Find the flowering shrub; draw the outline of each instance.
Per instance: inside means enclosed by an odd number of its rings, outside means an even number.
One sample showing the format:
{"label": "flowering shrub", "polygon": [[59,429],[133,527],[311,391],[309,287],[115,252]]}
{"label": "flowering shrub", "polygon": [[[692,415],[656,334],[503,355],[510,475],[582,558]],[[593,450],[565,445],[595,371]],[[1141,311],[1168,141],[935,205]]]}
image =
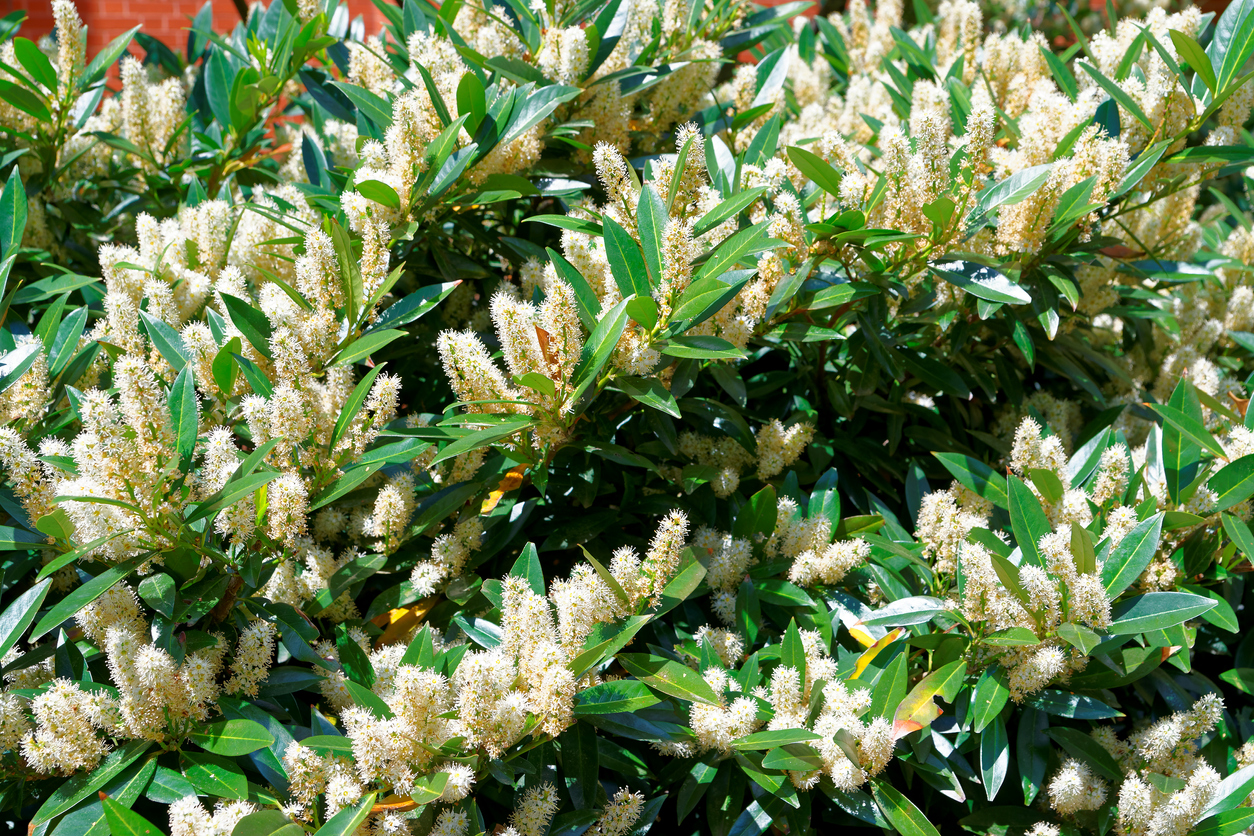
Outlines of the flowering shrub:
{"label": "flowering shrub", "polygon": [[185,51],[131,31],[88,61],[83,25],[71,0],[53,0],[56,33],[36,44],[10,15],[0,45],[0,509],[0,811],[33,834],[540,836],[627,836],[658,826],[721,836],[875,826],[902,833],[1236,834],[1254,829],[1254,641],[1247,634],[1254,486],[1254,225],[1251,216],[1254,2],[1240,0],[1216,18],[1189,7],[1081,26],[1064,52],[1037,32],[996,28],[972,0],[904,8],[897,0],[791,21],[808,3],[763,8],[740,0],[377,3],[389,23],[374,35],[326,0],[271,3],[228,34],[211,32],[209,6],[192,21]]}

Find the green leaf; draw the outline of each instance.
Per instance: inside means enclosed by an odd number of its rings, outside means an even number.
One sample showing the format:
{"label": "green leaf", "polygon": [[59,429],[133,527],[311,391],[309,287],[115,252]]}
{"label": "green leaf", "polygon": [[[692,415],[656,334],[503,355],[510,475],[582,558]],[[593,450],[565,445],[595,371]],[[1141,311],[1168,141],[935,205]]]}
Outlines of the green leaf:
{"label": "green leaf", "polygon": [[1080,650],[1083,655],[1089,655],[1101,641],[1101,636],[1084,626],[1068,622],[1060,625],[1057,631],[1059,637],[1068,643]]}
{"label": "green leaf", "polygon": [[1077,62],[1080,67],[1125,110],[1152,132],[1155,127],[1134,99],[1114,81],[1108,78],[1092,65],[1085,62]]}
{"label": "green leaf", "polygon": [[1234,809],[1216,815],[1198,824],[1190,833],[1194,836],[1237,836],[1248,831],[1250,827],[1254,825],[1254,810],[1248,809]]}
{"label": "green leaf", "polygon": [[487,114],[486,91],[483,84],[473,72],[465,72],[459,82],[456,93],[456,100],[459,113],[471,114],[466,126],[469,134],[474,135]]}
{"label": "green leaf", "polygon": [[1039,542],[1045,536],[1052,533],[1053,529],[1037,498],[1018,477],[1012,476],[1008,480],[1011,524],[1016,543],[1022,551],[1024,560],[1033,565],[1043,568],[1046,564],[1045,558],[1040,551]]}
{"label": "green leaf", "polygon": [[[281,811],[273,809],[264,809],[248,815],[239,820],[231,832],[231,836],[303,836],[307,831],[295,824]],[[308,744],[307,740],[301,743]]]}
{"label": "green leaf", "polygon": [[1053,471],[1045,468],[1027,468],[1026,474],[1037,489],[1044,501],[1050,503],[1058,503],[1063,497],[1064,489],[1060,479]]}
{"label": "green leaf", "polygon": [[735,194],[721,202],[703,216],[696,224],[693,230],[693,235],[699,237],[729,219],[737,215],[756,202],[766,192],[766,187],[759,187]]}
{"label": "green leaf", "polygon": [[991,634],[983,639],[983,643],[993,646],[1034,646],[1040,644],[1040,640],[1032,630],[1024,627],[1012,627]]}
{"label": "green leaf", "polygon": [[269,347],[269,339],[272,333],[272,328],[262,312],[242,299],[223,293],[221,297],[232,322],[250,344],[261,354],[268,359],[272,359]]}
{"label": "green leaf", "polygon": [[210,753],[228,757],[239,757],[270,746],[274,743],[274,737],[259,723],[246,719],[223,719],[210,724],[201,729],[190,734],[189,738]]}
{"label": "green leaf", "polygon": [[78,348],[78,343],[83,334],[88,316],[88,307],[79,307],[72,311],[64,320],[58,329],[48,354],[49,376],[55,379],[66,369]]}
{"label": "green leaf", "polygon": [[1208,808],[1202,815],[1202,819],[1238,808],[1254,790],[1254,764],[1238,769],[1221,781],[1212,794],[1212,800]]}
{"label": "green leaf", "polygon": [[171,576],[163,572],[148,576],[140,583],[137,591],[141,599],[148,605],[168,618],[172,616],[176,600],[176,587],[175,582]]}
{"label": "green leaf", "polygon": [[1126,170],[1124,176],[1115,192],[1107,197],[1107,202],[1113,202],[1115,198],[1120,197],[1139,185],[1144,178],[1157,164],[1170,145],[1169,141],[1163,141],[1142,151],[1138,156],[1135,163]]}
{"label": "green leaf", "polygon": [[[315,836],[351,836],[367,818],[375,802],[376,793],[368,793],[355,804],[342,809],[329,819],[316,831]],[[416,802],[425,794],[423,790],[434,789],[430,785],[422,786],[425,782],[420,781],[411,796]],[[437,773],[447,783],[448,773]],[[425,803],[435,799],[428,798]]]}
{"label": "green leaf", "polygon": [[1203,596],[1178,592],[1152,592],[1131,599],[1117,607],[1112,614],[1112,623],[1108,632],[1114,635],[1133,635],[1144,632],[1166,629],[1200,615],[1216,606],[1216,602]]}
{"label": "green leaf", "polygon": [[[499,145],[503,147],[508,145],[546,118],[562,104],[573,99],[581,94],[581,88],[565,85],[551,84],[537,90],[527,97],[519,107],[515,107],[510,119],[508,128],[504,131]],[[530,70],[536,70],[530,65],[520,61],[518,63]],[[500,59],[489,59],[489,65]]]}
{"label": "green leaf", "polygon": [[336,447],[356,418],[367,398],[374,381],[386,363],[381,363],[370,369],[357,384],[342,408],[332,433],[331,444],[332,451]]}
{"label": "green leaf", "polygon": [[[1200,450],[1197,444],[1191,441],[1178,424],[1166,421],[1161,428],[1151,427],[1151,433],[1157,432],[1161,438],[1162,461],[1168,495],[1173,502],[1179,503],[1182,492],[1193,481],[1200,466]],[[1202,419],[1201,407],[1194,390],[1183,377],[1174,389],[1168,405],[1178,413],[1183,413],[1194,423],[1200,423]],[[1171,514],[1184,512],[1170,512],[1163,524],[1170,531],[1172,518]]]}
{"label": "green leaf", "polygon": [[722,242],[711,257],[700,267],[695,279],[720,276],[734,268],[737,263],[750,254],[769,248],[769,222],[763,221],[751,227],[740,230]]}
{"label": "green leaf", "polygon": [[432,460],[432,465],[454,458],[463,453],[484,447],[528,429],[535,423],[533,419],[526,417],[520,417],[498,425],[479,430],[448,445]]}
{"label": "green leaf", "polygon": [[994,801],[1004,781],[1010,761],[1010,748],[1004,721],[998,714],[980,736],[980,761],[981,777],[988,801]]}
{"label": "green leaf", "polygon": [[718,697],[708,683],[695,671],[680,663],[647,653],[620,654],[617,659],[629,673],[659,692],[682,700],[713,705],[719,705]]}
{"label": "green leaf", "polygon": [[906,697],[908,685],[908,676],[906,655],[902,653],[893,658],[881,672],[872,690],[872,700],[869,714],[873,717],[891,717]]}
{"label": "green leaf", "polygon": [[25,345],[18,347],[6,353],[0,361],[0,393],[6,391],[19,381],[41,356],[41,346],[36,340]]}
{"label": "green leaf", "polygon": [[545,249],[559,277],[572,287],[574,294],[581,323],[590,332],[595,329],[601,308],[601,303],[596,293],[588,283],[585,277],[559,253],[551,248]]}
{"label": "green leaf", "polygon": [[563,229],[567,229],[595,237],[601,237],[604,233],[602,225],[586,219],[561,215],[540,214],[525,218],[525,222],[537,222]]}
{"label": "green leaf", "polygon": [[1161,404],[1149,404],[1149,407],[1161,416],[1166,424],[1176,429],[1186,438],[1211,452],[1218,457],[1225,458],[1226,454],[1221,446],[1201,423],[1181,409]]}
{"label": "green leaf", "polygon": [[0,81],[0,98],[15,108],[33,117],[40,122],[52,122],[52,115],[44,101],[39,95],[18,84],[8,81]]}
{"label": "green leaf", "polygon": [[623,712],[632,712],[657,705],[660,701],[644,682],[635,680],[617,680],[598,684],[577,693],[573,712],[575,716],[591,714],[607,714]]}
{"label": "green leaf", "polygon": [[583,676],[589,669],[615,654],[629,643],[644,625],[651,620],[649,616],[631,616],[623,621],[612,623],[601,623],[595,626],[584,644],[584,649],[568,663],[568,667],[577,678]]}
{"label": "green leaf", "polygon": [[[449,779],[449,774],[445,772],[435,772],[415,781],[414,789],[410,794],[411,799],[420,805],[428,804],[439,800],[442,796]],[[317,833],[322,834],[321,829]]]}
{"label": "green leaf", "polygon": [[681,412],[673,395],[660,381],[653,377],[619,377],[614,380],[613,388],[652,408],[676,418],[681,418]]}
{"label": "green leaf", "polygon": [[1207,486],[1218,494],[1215,511],[1228,509],[1254,495],[1254,454],[1239,458],[1222,468],[1209,479]]}
{"label": "green leaf", "polygon": [[0,657],[5,654],[16,645],[22,635],[34,620],[51,586],[51,580],[45,578],[29,588],[7,606],[0,618]]}
{"label": "green leaf", "polygon": [[1200,77],[1213,96],[1217,91],[1217,81],[1213,67],[1204,50],[1193,37],[1176,30],[1169,30],[1169,35],[1177,53],[1185,62]]}
{"label": "green leaf", "polygon": [[805,682],[806,674],[806,657],[805,650],[797,623],[794,617],[785,632],[780,653],[780,663],[784,666],[794,668],[798,673],[800,682]]}
{"label": "green leaf", "polygon": [[339,81],[329,82],[337,88],[364,114],[385,132],[392,124],[392,108],[386,100],[357,85]]}
{"label": "green leaf", "polygon": [[145,311],[140,311],[140,317],[144,325],[149,338],[162,356],[176,371],[182,371],[192,359],[190,354],[177,331],[164,321],[149,314]]}
{"label": "green leaf", "polygon": [[893,601],[862,618],[860,623],[867,625],[884,626],[898,626],[920,624],[925,624],[937,615],[946,611],[945,602],[938,598],[927,596],[912,596]]}
{"label": "green leaf", "polygon": [[36,529],[47,536],[66,541],[70,540],[73,536],[75,527],[63,507],[56,510],[39,518],[34,525]]}
{"label": "green leaf", "polygon": [[690,284],[681,295],[669,319],[669,326],[666,333],[673,334],[679,333],[705,321],[721,310],[734,298],[753,275],[753,271],[741,271],[737,273],[724,276],[700,278]]}
{"label": "green leaf", "polygon": [[960,484],[987,500],[997,507],[1008,510],[1010,506],[1005,477],[995,472],[987,465],[971,457],[955,453],[941,453],[932,453]]}
{"label": "green leaf", "polygon": [[152,556],[146,553],[110,567],[98,575],[75,589],[50,609],[36,625],[27,638],[27,642],[34,642],[66,621],[98,598]]}
{"label": "green leaf", "polygon": [[1254,562],[1254,535],[1247,524],[1229,514],[1223,514],[1221,517],[1223,528],[1228,537],[1247,558]]}
{"label": "green leaf", "polygon": [[18,37],[13,39],[14,52],[18,61],[34,81],[43,86],[48,92],[56,93],[58,86],[57,73],[48,57],[42,52],[36,44],[26,38]]}
{"label": "green leaf", "polygon": [[666,209],[652,184],[647,182],[642,188],[637,205],[637,222],[639,235],[651,286],[660,287],[663,273],[663,238],[667,221]]}
{"label": "green leaf", "polygon": [[239,766],[226,758],[204,753],[183,751],[182,756],[185,762],[183,770],[185,777],[201,792],[213,797],[246,800],[248,796],[248,784],[246,776]]}
{"label": "green leaf", "polygon": [[1123,780],[1124,775],[1114,757],[1093,738],[1077,729],[1061,727],[1049,728],[1046,733],[1068,753],[1086,763],[1110,781],[1118,782]]}
{"label": "green leaf", "polygon": [[7,258],[20,246],[26,225],[28,213],[28,202],[24,186],[17,165],[14,165],[3,190],[0,194],[0,259]]}
{"label": "green leaf", "polygon": [[711,756],[707,755],[701,760],[695,762],[681,784],[677,797],[678,816],[680,823],[690,814],[715,780],[719,771],[718,767],[709,762]]}
{"label": "green leaf", "polygon": [[161,836],[162,830],[142,816],[109,797],[101,798],[106,819],[111,836]]}
{"label": "green leaf", "polygon": [[321,755],[339,757],[354,758],[351,738],[335,735],[316,735],[300,741],[302,745],[313,749]]}
{"label": "green leaf", "polygon": [[805,308],[812,311],[840,306],[855,301],[880,295],[880,289],[874,285],[863,282],[848,282],[829,286],[819,290]]}
{"label": "green leaf", "polygon": [[900,792],[885,781],[877,780],[872,784],[872,794],[877,805],[893,827],[903,836],[940,836],[939,832],[913,803]]}
{"label": "green leaf", "polygon": [[661,348],[661,354],[683,358],[715,360],[738,360],[746,358],[744,352],[726,340],[718,337],[702,335],[672,337],[665,346]]}
{"label": "green leaf", "polygon": [[282,475],[280,471],[266,471],[236,478],[232,477],[223,488],[199,504],[186,519],[188,524],[216,513],[225,507],[231,506],[244,497],[255,492],[259,488]]}
{"label": "green leaf", "polygon": [[1030,304],[1033,300],[1026,290],[995,269],[972,262],[957,261],[944,263],[941,267],[934,267],[933,271],[946,281],[981,299],[992,302],[1015,305]]}
{"label": "green leaf", "polygon": [[1220,674],[1220,679],[1241,691],[1248,694],[1254,694],[1254,668],[1242,667],[1227,670]]}
{"label": "green leaf", "polygon": [[768,485],[754,494],[745,505],[740,508],[733,522],[733,535],[738,538],[749,539],[759,534],[768,537],[776,530],[778,511],[777,493],[774,486]]}
{"label": "green leaf", "polygon": [[663,588],[660,602],[649,610],[655,616],[668,612],[687,600],[705,578],[706,572],[705,566],[695,558],[691,548],[686,548],[680,557],[680,567],[672,578]]}
{"label": "green leaf", "polygon": [[596,804],[599,787],[599,773],[600,767],[596,729],[588,723],[575,723],[572,727],[563,732],[559,739],[564,777],[574,780],[569,785],[572,801],[576,809],[588,809]]}
{"label": "green leaf", "polygon": [[604,228],[604,246],[612,277],[624,299],[633,295],[644,297],[652,294],[647,268],[640,247],[632,236],[620,225],[607,215],[603,220]]}
{"label": "green leaf", "polygon": [[992,187],[981,192],[976,208],[972,215],[974,225],[978,227],[993,210],[1001,206],[1018,204],[1034,193],[1048,180],[1053,164],[1044,164],[1027,168],[1015,173]]}
{"label": "green leaf", "polygon": [[806,772],[823,768],[824,762],[818,750],[804,743],[791,743],[769,750],[762,760],[762,769],[776,770],[799,771]]}
{"label": "green leaf", "polygon": [[1057,689],[1047,689],[1036,694],[1030,701],[1030,705],[1039,710],[1048,714],[1076,719],[1109,719],[1123,717],[1123,713],[1090,696],[1065,692]]}
{"label": "green leaf", "polygon": [[1254,3],[1249,0],[1237,0],[1228,5],[1216,23],[1214,32],[1206,54],[1215,73],[1215,84],[1216,98],[1225,93],[1254,52]]}
{"label": "green leaf", "polygon": [[401,199],[393,187],[381,181],[370,179],[354,183],[357,193],[369,200],[394,210],[401,210]]}
{"label": "green leaf", "polygon": [[40,808],[31,822],[32,826],[37,827],[71,809],[95,793],[108,782],[141,757],[154,743],[146,741],[132,741],[113,751],[91,772],[78,772],[55,789]]}
{"label": "green leaf", "polygon": [[994,665],[983,672],[972,693],[973,729],[977,734],[983,732],[1000,714],[1010,696],[1005,669],[999,665]]}
{"label": "green leaf", "polygon": [[1180,590],[1205,596],[1216,603],[1216,607],[1202,614],[1200,618],[1210,624],[1231,633],[1239,633],[1241,628],[1234,610],[1227,600],[1220,595],[1218,591],[1181,583]]}
{"label": "green leaf", "polygon": [[840,197],[841,174],[828,163],[815,154],[802,148],[790,145],[786,150],[787,156],[800,171],[822,189],[833,196]]}
{"label": "green leaf", "polygon": [[911,352],[901,354],[908,370],[935,391],[939,391],[964,400],[970,397],[971,393],[962,376],[945,364],[929,357]]}
{"label": "green leaf", "polygon": [[1223,166],[1247,163],[1254,159],[1254,149],[1244,146],[1194,146],[1180,150],[1164,161],[1173,164],[1188,163],[1206,166],[1218,165]]}
{"label": "green leaf", "polygon": [[1164,515],[1158,513],[1148,519],[1140,522],[1113,548],[1102,569],[1102,578],[1108,599],[1114,599],[1137,580],[1152,560],[1159,546]]}
{"label": "green leaf", "polygon": [[171,427],[174,433],[177,453],[180,461],[180,470],[185,473],[190,471],[192,464],[199,431],[199,421],[198,400],[191,366],[186,366],[178,375],[168,395],[168,407],[171,418]]}
{"label": "green leaf", "polygon": [[519,577],[527,580],[528,585],[533,592],[541,596],[546,595],[546,587],[538,552],[534,544],[529,542],[524,547],[509,573],[511,577]]}
{"label": "green leaf", "polygon": [[90,87],[103,78],[109,67],[120,59],[141,27],[137,26],[117,37],[104,49],[98,53],[87,66],[79,83],[80,88]]}
{"label": "green leaf", "polygon": [[331,365],[341,365],[350,364],[363,360],[397,339],[408,336],[406,332],[402,330],[390,329],[392,330],[373,331],[360,337],[341,350]]}
{"label": "green leaf", "polygon": [[462,281],[452,281],[421,288],[387,307],[370,326],[366,333],[393,328],[398,328],[413,322],[432,310],[460,285]]}
{"label": "green leaf", "polygon": [[214,383],[222,394],[228,396],[232,393],[241,367],[234,358],[242,352],[242,343],[240,337],[234,335],[219,349],[211,363],[211,373],[213,377]]}
{"label": "green leaf", "polygon": [[1045,46],[1041,45],[1038,50],[1047,63],[1052,74],[1060,89],[1074,102],[1078,96],[1078,90],[1075,78],[1062,59]]}
{"label": "green leaf", "polygon": [[359,644],[349,634],[343,624],[336,625],[336,648],[339,653],[342,670],[352,682],[358,684],[364,689],[371,689],[376,681],[376,675],[368,656]]}
{"label": "green leaf", "polygon": [[810,730],[797,728],[766,731],[751,734],[733,741],[732,746],[736,749],[744,751],[762,750],[771,749],[790,744],[817,740],[821,737]]}
{"label": "green leaf", "polygon": [[604,313],[584,345],[580,361],[574,370],[573,378],[577,386],[591,384],[609,359],[627,323],[626,307],[629,299],[623,299],[608,311]]}

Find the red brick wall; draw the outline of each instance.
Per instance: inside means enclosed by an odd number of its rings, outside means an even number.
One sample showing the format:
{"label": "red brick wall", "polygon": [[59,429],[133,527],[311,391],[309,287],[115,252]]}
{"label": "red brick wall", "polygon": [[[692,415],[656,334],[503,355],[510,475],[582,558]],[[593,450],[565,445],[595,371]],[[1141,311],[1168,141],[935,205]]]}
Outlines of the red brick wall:
{"label": "red brick wall", "polygon": [[[184,53],[190,21],[203,6],[204,0],[76,0],[80,15],[88,27],[88,60],[115,37],[138,24],[143,26],[142,31],[157,38],[180,54]],[[53,27],[50,0],[0,0],[0,17],[19,8],[28,12],[28,18],[21,31],[22,35],[33,40],[50,32]],[[240,19],[233,0],[212,0],[215,31],[226,32],[233,28]],[[349,8],[353,17],[360,15],[364,18],[367,34],[375,34],[383,24],[383,17],[369,0],[349,0]]]}

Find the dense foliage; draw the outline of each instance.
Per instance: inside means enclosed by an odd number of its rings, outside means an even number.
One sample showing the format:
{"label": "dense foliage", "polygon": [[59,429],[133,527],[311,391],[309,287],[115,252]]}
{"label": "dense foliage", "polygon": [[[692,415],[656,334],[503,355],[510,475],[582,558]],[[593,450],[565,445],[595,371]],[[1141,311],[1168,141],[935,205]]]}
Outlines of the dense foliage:
{"label": "dense foliage", "polygon": [[1254,640],[1250,618],[1254,498],[1254,223],[1251,219],[1254,0],[1214,15],[1152,7],[1123,18],[1016,5],[1006,28],[996,5],[852,0],[844,12],[807,19],[805,1],[764,8],[742,0],[405,0],[375,35],[327,0],[274,1],[227,34],[212,32],[209,5],[192,21],[185,49],[131,31],[92,58],[73,3],[54,0],[55,36],[34,43],[10,14],[0,44],[0,468],[0,665],[0,811],[36,836],[133,835],[624,836],[657,827],[722,836],[878,827],[902,833],[1254,833]]}

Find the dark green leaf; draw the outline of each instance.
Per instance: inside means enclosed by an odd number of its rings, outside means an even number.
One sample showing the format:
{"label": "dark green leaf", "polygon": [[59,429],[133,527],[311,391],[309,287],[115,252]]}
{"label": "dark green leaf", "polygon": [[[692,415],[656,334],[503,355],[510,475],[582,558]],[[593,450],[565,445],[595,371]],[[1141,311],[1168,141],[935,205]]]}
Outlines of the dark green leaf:
{"label": "dark green leaf", "polygon": [[1112,613],[1112,623],[1108,631],[1115,635],[1132,635],[1144,632],[1166,629],[1198,616],[1216,606],[1216,602],[1202,596],[1178,592],[1152,592],[1131,599],[1116,608]]}
{"label": "dark green leaf", "polygon": [[650,654],[638,653],[634,654],[620,654],[617,659],[629,673],[656,690],[679,699],[711,705],[719,705],[718,697],[708,683],[695,671],[677,662]]}
{"label": "dark green leaf", "polygon": [[191,732],[190,739],[210,753],[227,757],[238,757],[268,747],[274,743],[274,737],[260,724],[248,719],[223,719],[210,724],[200,730]]}
{"label": "dark green leaf", "polygon": [[249,303],[236,297],[223,293],[221,297],[232,322],[255,349],[268,359],[272,359],[269,347],[269,339],[272,333],[272,329],[264,314]]}

